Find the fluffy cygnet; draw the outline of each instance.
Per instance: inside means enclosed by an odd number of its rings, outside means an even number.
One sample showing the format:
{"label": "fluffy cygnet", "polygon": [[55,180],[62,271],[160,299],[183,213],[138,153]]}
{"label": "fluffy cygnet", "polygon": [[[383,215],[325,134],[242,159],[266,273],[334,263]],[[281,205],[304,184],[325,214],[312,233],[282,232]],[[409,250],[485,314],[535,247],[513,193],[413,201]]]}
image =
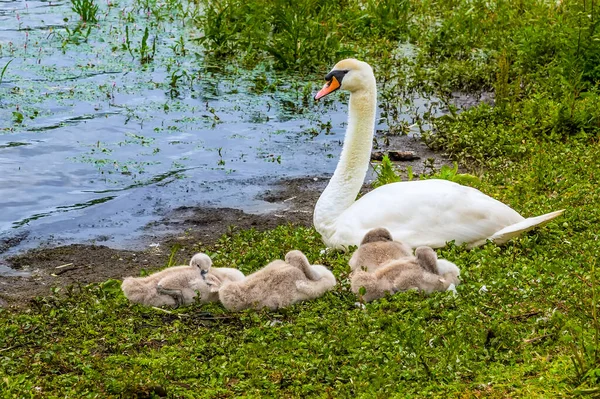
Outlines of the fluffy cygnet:
{"label": "fluffy cygnet", "polygon": [[351,278],[351,291],[358,295],[362,286],[366,289],[362,299],[368,302],[383,297],[388,293],[416,289],[430,293],[434,291],[446,291],[452,284],[458,285],[460,272],[457,266],[444,259],[440,269],[436,253],[430,247],[418,247],[414,256],[405,257],[388,263],[374,272],[367,272],[360,270],[353,272]]}
{"label": "fluffy cygnet", "polygon": [[335,286],[336,282],[334,275],[326,267],[319,265],[311,265],[301,251],[291,251],[285,257],[286,261],[278,260],[272,262],[256,272],[247,276],[243,281],[221,283],[211,280],[211,284],[219,285],[219,298],[226,309],[233,311],[237,311],[250,308],[260,309],[266,307],[270,309],[276,309],[288,306],[301,301],[314,299],[319,297]]}
{"label": "fluffy cygnet", "polygon": [[230,268],[212,268],[212,261],[209,256],[203,253],[198,253],[193,256],[188,266],[177,266],[168,268],[146,277],[128,277],[124,279],[121,287],[125,295],[130,301],[149,306],[176,306],[193,303],[197,295],[201,303],[213,302],[218,300],[218,293],[207,281],[207,276],[215,275],[222,281],[238,281],[243,279],[244,275],[238,270]]}

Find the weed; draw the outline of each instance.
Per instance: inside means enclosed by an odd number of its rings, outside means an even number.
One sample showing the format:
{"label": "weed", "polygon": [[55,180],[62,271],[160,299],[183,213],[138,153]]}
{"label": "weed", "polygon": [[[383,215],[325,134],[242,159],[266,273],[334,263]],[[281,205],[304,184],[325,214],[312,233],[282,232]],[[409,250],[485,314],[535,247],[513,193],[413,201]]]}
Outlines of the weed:
{"label": "weed", "polygon": [[151,62],[154,58],[156,51],[156,39],[155,35],[152,39],[152,44],[150,48],[148,41],[149,35],[149,29],[146,25],[144,32],[141,42],[139,50],[140,58],[140,63],[145,64]]}
{"label": "weed", "polygon": [[[202,0],[204,13],[196,18],[195,22],[204,34],[199,40],[209,53],[217,58],[238,58],[250,65],[255,65],[261,59],[267,58],[273,62],[275,68],[286,70],[297,70],[305,72],[313,72],[322,67],[330,65],[339,59],[357,53],[352,47],[362,44],[362,38],[374,34],[377,40],[387,35],[393,38],[405,37],[408,28],[409,4],[408,0],[396,0],[392,2],[385,2],[373,0],[366,2],[366,6],[357,2],[345,2],[343,7],[333,3],[325,3],[315,0],[296,0],[254,1],[230,0],[214,1]],[[349,38],[354,39],[350,45],[345,43]]]}
{"label": "weed", "polygon": [[85,26],[81,24],[77,24],[72,30],[67,26],[65,26],[66,37],[57,32],[57,34],[61,37],[63,41],[62,46],[64,52],[68,43],[77,45],[87,42],[91,32],[91,26]]}
{"label": "weed", "polygon": [[171,48],[176,56],[186,56],[187,50],[186,52],[185,42],[183,36],[180,36],[180,37]]}
{"label": "weed", "polygon": [[575,371],[576,379],[582,383],[575,391],[576,394],[585,395],[595,395],[600,393],[600,322],[598,319],[598,289],[596,277],[596,267],[597,259],[590,259],[591,268],[589,282],[589,288],[591,292],[591,298],[586,296],[581,298],[586,310],[579,324],[572,324],[569,336],[565,338],[571,350],[571,358]]}
{"label": "weed", "polygon": [[380,164],[374,166],[374,170],[376,174],[377,178],[372,184],[374,188],[387,184],[401,181],[401,177],[395,172],[393,164],[387,155],[384,155],[382,160]]}
{"label": "weed", "polygon": [[473,185],[477,184],[480,180],[476,176],[469,174],[458,173],[458,163],[454,162],[453,168],[443,164],[439,171],[430,175],[429,178],[436,179],[440,179],[447,180],[455,182],[459,184],[468,185]]}
{"label": "weed", "polygon": [[72,10],[79,15],[82,22],[87,23],[98,23],[97,15],[98,11],[98,7],[93,0],[71,0],[72,6]]}
{"label": "weed", "polygon": [[131,43],[132,43],[130,38],[129,25],[126,25],[125,28],[125,32],[126,36],[125,37],[125,41],[123,44],[124,49],[128,49],[127,50],[132,57],[132,58],[136,58],[135,57]]}
{"label": "weed", "polygon": [[6,63],[0,72],[0,85],[2,84],[5,73],[7,69],[10,64],[14,59],[11,59]]}
{"label": "weed", "polygon": [[237,51],[237,47],[236,38],[242,30],[242,24],[241,15],[238,14],[243,5],[241,4],[233,4],[226,1],[208,1],[204,4],[205,8],[204,13],[196,17],[196,23],[203,28],[203,36],[197,41],[201,44],[217,58],[232,55]]}
{"label": "weed", "polygon": [[178,70],[179,71],[173,71],[170,76],[169,85],[169,95],[171,98],[178,97],[180,94],[179,83],[182,78],[187,77],[187,72]]}
{"label": "weed", "polygon": [[151,46],[149,43],[149,28],[146,26],[141,40],[139,48],[134,48],[132,45],[132,41],[130,35],[129,27],[130,26],[126,25],[125,32],[125,41],[123,44],[123,48],[127,50],[133,58],[136,58],[135,53],[139,54],[140,64],[146,64],[152,62],[155,56],[156,52],[156,36],[153,36]]}
{"label": "weed", "polygon": [[14,123],[19,124],[23,123],[24,119],[24,116],[22,112],[18,111],[13,111],[12,114]]}
{"label": "weed", "polygon": [[[470,174],[458,173],[458,163],[454,162],[453,168],[443,164],[439,171],[435,172],[433,165],[429,166],[432,171],[430,174],[421,176],[422,179],[439,179],[451,181],[465,185],[476,185],[480,182],[478,177]],[[381,162],[373,167],[377,177],[371,185],[375,188],[387,184],[401,181],[402,177],[397,173],[393,163],[392,163],[387,155],[384,155]],[[414,179],[412,168],[409,166],[406,171],[407,175],[407,180],[410,181]],[[429,165],[426,164],[425,170]]]}

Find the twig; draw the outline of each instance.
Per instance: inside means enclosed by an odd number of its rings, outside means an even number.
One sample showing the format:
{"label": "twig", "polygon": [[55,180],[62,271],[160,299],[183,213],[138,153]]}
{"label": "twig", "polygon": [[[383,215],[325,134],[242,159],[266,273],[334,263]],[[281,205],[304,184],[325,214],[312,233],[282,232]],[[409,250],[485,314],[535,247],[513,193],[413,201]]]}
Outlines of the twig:
{"label": "twig", "polygon": [[179,313],[176,313],[169,311],[165,309],[160,308],[152,306],[153,309],[169,314],[182,317],[191,317],[187,314]]}
{"label": "twig", "polygon": [[509,319],[513,320],[515,319],[528,318],[532,316],[538,315],[539,314],[543,311],[535,310],[533,311],[532,311],[517,315],[509,317]]}
{"label": "twig", "polygon": [[540,340],[544,339],[551,336],[551,334],[546,334],[541,336],[540,336],[529,339],[526,339],[522,342],[526,344],[527,344]]}
{"label": "twig", "polygon": [[592,284],[591,283],[587,281],[579,275],[577,273],[573,273],[575,276],[587,285],[588,285],[588,287],[592,288]]}
{"label": "twig", "polygon": [[238,317],[230,316],[206,316],[204,317],[197,317],[197,319],[204,320],[212,320],[229,319],[235,319]]}
{"label": "twig", "polygon": [[23,346],[23,344],[18,344],[14,345],[10,347],[0,349],[0,352],[2,352],[10,350],[18,347]]}
{"label": "twig", "polygon": [[78,267],[74,266],[72,267],[70,267],[62,269],[52,274],[53,276],[57,276],[65,273],[75,269]]}

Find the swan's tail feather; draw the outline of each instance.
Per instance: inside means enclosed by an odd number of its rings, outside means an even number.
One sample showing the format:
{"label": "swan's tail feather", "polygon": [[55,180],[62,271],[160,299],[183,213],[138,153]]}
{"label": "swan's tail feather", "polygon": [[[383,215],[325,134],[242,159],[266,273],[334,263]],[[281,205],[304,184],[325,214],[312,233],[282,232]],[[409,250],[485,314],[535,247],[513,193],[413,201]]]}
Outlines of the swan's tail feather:
{"label": "swan's tail feather", "polygon": [[488,239],[500,245],[517,236],[538,226],[542,226],[563,213],[565,209],[534,217],[528,218],[522,221],[506,227],[497,232]]}

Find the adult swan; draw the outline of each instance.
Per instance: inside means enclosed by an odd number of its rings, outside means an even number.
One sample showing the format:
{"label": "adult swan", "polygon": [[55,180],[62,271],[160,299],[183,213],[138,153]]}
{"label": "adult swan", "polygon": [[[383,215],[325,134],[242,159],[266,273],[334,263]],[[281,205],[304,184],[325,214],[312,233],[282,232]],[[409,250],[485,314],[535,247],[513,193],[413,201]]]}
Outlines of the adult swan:
{"label": "adult swan", "polygon": [[395,239],[406,243],[412,247],[425,246],[440,248],[453,239],[458,244],[466,243],[471,247],[482,245],[488,240],[501,244],[521,233],[543,224],[560,215],[564,210],[526,219],[506,205],[473,188],[438,179],[401,182],[384,185],[355,200],[365,178],[370,159],[376,114],[377,89],[374,74],[369,64],[353,59],[347,59],[337,63],[325,79],[328,83],[314,96],[317,100],[339,89],[350,91],[348,124],[342,152],[336,169],[329,183],[317,202],[313,217],[314,225],[328,247],[345,249],[350,245],[358,245],[367,231],[377,227],[386,227]]}

